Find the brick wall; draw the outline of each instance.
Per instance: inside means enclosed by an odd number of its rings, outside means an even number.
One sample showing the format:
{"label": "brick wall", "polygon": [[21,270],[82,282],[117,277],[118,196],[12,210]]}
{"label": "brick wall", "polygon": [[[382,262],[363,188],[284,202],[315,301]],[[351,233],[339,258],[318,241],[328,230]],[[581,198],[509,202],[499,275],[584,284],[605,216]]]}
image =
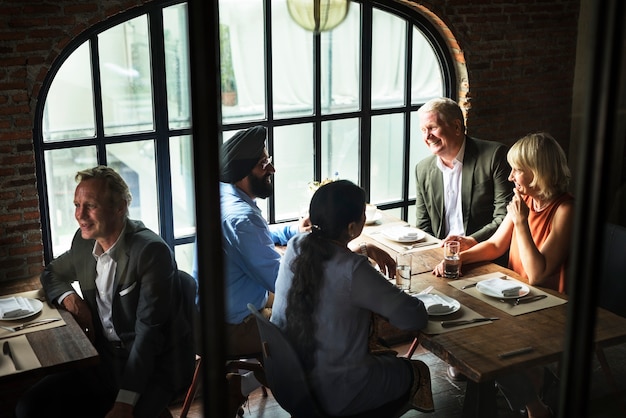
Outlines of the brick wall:
{"label": "brick wall", "polygon": [[7,286],[7,281],[28,279],[35,285],[37,280],[32,280],[43,268],[43,256],[32,130],[38,94],[48,69],[68,42],[87,28],[117,13],[145,3],[139,0],[75,1],[61,0],[57,1],[3,0],[0,4],[0,282]]}
{"label": "brick wall", "polygon": [[467,124],[469,134],[480,138],[500,141],[510,145],[522,136],[533,131],[544,130],[552,133],[565,149],[567,155],[570,129],[578,21],[580,0],[477,0],[417,1],[402,1],[425,14],[435,13],[440,20],[439,25],[444,36],[450,39],[450,45],[458,64],[465,72],[467,79],[463,79],[459,91],[459,97],[467,99]]}
{"label": "brick wall", "polygon": [[[567,148],[569,137],[579,0],[463,0],[421,1],[397,0],[436,18],[458,63],[459,74],[465,74],[459,87],[460,96],[467,99],[469,133],[478,137],[510,143],[530,131],[548,130]],[[139,0],[110,0],[104,1],[82,0],[33,1],[29,0],[3,0],[0,4],[0,283],[8,280],[29,278],[41,272],[43,260],[32,135],[34,116],[39,91],[48,69],[68,42],[87,28],[115,14],[148,2]]]}

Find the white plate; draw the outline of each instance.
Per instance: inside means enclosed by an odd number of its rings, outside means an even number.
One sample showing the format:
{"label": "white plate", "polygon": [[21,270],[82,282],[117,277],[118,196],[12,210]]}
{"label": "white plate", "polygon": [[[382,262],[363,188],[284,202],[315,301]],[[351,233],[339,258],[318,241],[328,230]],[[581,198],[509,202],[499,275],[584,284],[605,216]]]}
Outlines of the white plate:
{"label": "white plate", "polygon": [[[429,313],[429,316],[442,316],[451,314],[456,312],[460,309],[461,305],[456,299],[447,296],[442,294],[436,294],[448,304],[452,306],[450,310],[445,312]],[[431,295],[427,294],[422,295],[418,294],[413,296],[425,302],[424,301]]]}
{"label": "white plate", "polygon": [[43,303],[37,299],[25,298],[30,304],[33,311],[33,312],[20,316],[8,318],[0,318],[0,320],[7,321],[11,321],[24,319],[32,316],[40,312],[42,312],[41,311],[43,307]]}
{"label": "white plate", "polygon": [[481,282],[477,282],[476,289],[481,293],[488,296],[501,299],[513,299],[521,297],[528,295],[530,291],[529,287],[521,283],[517,283],[521,286],[521,288],[518,295],[512,296],[504,296],[501,294],[494,291],[490,288],[485,286],[481,286]]}
{"label": "white plate", "polygon": [[380,212],[376,212],[374,216],[371,218],[366,218],[365,224],[368,225],[372,224],[381,219],[382,219],[382,213]]}
{"label": "white plate", "polygon": [[[402,227],[394,227],[388,228],[382,231],[382,234],[387,238],[393,241],[402,243],[413,242],[419,241],[425,238],[426,234],[419,229],[410,227],[400,226]],[[413,237],[407,238],[406,235],[412,232],[417,234]]]}

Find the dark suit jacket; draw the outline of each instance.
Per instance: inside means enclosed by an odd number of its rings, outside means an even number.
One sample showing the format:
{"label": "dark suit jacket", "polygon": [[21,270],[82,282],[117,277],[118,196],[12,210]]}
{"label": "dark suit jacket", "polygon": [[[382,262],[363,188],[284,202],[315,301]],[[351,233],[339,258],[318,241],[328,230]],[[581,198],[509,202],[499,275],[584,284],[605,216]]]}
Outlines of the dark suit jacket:
{"label": "dark suit jacket", "polygon": [[[161,238],[138,221],[127,220],[123,240],[119,241],[112,256],[117,260],[112,305],[112,319],[116,332],[123,343],[128,357],[118,384],[119,388],[144,394],[158,383],[178,394],[185,390],[189,384],[193,373],[195,357],[192,328],[185,310],[185,302],[172,252],[168,246]],[[96,303],[96,261],[92,253],[95,240],[84,240],[78,230],[73,239],[71,249],[47,265],[40,278],[48,300],[55,301],[64,293],[73,290],[70,283],[78,279],[83,297],[91,309],[96,335],[96,349],[102,353],[105,341]]]}
{"label": "dark suit jacket", "polygon": [[[495,232],[507,213],[506,207],[512,196],[513,185],[508,179],[510,168],[506,159],[507,148],[502,144],[496,142],[480,140],[466,136],[465,154],[463,160],[461,193],[464,228],[466,236],[471,236],[479,242],[486,240]],[[419,162],[415,167],[416,183],[416,227],[442,239],[446,236],[444,216],[443,175],[436,163],[437,155],[432,155]]]}

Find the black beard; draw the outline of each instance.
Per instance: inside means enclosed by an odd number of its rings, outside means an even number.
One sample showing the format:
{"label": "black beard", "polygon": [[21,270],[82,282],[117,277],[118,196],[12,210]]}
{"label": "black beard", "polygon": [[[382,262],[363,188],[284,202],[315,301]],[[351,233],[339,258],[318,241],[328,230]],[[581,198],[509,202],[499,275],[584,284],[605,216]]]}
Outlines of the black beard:
{"label": "black beard", "polygon": [[273,183],[266,183],[264,179],[272,174],[268,174],[261,177],[258,177],[251,173],[248,176],[251,191],[254,196],[264,199],[270,197],[272,193],[273,189]]}

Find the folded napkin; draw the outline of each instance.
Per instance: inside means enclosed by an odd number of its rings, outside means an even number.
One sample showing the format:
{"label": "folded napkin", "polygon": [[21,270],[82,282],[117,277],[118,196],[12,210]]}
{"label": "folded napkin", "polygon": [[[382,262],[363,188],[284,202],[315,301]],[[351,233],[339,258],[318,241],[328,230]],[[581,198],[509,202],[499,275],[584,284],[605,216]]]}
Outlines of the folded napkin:
{"label": "folded napkin", "polygon": [[28,299],[20,296],[12,297],[0,299],[0,318],[5,319],[11,319],[25,316],[34,313],[34,311]]}
{"label": "folded napkin", "polygon": [[417,241],[420,237],[420,232],[418,229],[407,227],[394,227],[383,230],[383,233],[388,237],[394,240],[401,241],[412,241],[410,240]]}
{"label": "folded napkin", "polygon": [[516,282],[511,280],[506,280],[498,277],[482,281],[477,284],[478,288],[482,288],[487,290],[493,293],[507,297],[511,297],[518,296],[520,291],[522,287]]}
{"label": "folded napkin", "polygon": [[421,294],[415,296],[421,300],[424,304],[428,313],[431,314],[438,314],[447,313],[451,311],[454,307],[441,297],[435,294]]}

